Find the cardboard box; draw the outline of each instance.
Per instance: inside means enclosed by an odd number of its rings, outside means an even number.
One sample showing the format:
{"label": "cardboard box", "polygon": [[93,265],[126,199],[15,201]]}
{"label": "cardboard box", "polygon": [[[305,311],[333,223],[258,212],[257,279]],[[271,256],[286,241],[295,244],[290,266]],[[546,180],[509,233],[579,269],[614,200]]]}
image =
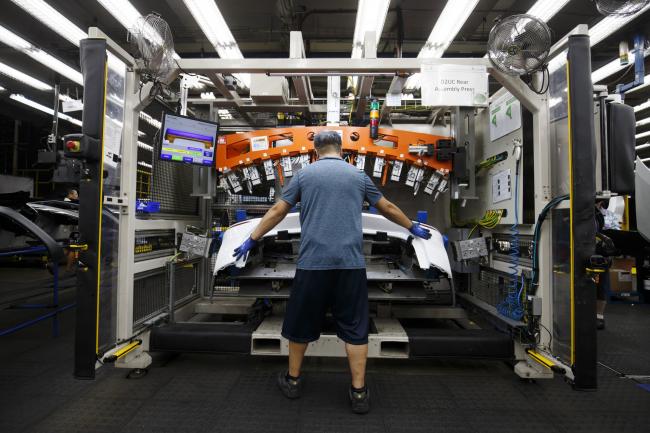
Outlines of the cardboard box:
{"label": "cardboard box", "polygon": [[636,278],[635,259],[631,258],[614,258],[609,271],[610,283],[610,290],[612,293],[631,292],[636,291]]}

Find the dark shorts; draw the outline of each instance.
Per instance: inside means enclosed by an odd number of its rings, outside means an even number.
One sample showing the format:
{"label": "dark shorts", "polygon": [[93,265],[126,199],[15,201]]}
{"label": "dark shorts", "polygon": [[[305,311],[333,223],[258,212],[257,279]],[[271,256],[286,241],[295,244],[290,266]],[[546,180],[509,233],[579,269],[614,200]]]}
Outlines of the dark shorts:
{"label": "dark shorts", "polygon": [[367,343],[369,327],[368,295],[366,275],[366,269],[318,270],[307,270],[297,269],[287,307],[282,330],[282,336],[291,341],[305,344],[319,339],[327,311],[330,309],[335,320],[337,329],[337,336],[342,340],[348,343],[358,345]]}

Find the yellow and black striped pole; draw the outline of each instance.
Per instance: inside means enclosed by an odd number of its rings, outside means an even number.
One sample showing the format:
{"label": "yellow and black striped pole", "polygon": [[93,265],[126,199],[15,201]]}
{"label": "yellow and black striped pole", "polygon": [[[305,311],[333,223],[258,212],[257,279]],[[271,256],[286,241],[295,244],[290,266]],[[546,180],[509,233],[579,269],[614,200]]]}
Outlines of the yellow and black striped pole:
{"label": "yellow and black striped pole", "polygon": [[104,39],[89,39],[80,41],[80,60],[84,83],[84,100],[82,134],[84,142],[93,149],[87,149],[84,156],[84,169],[80,180],[79,221],[80,244],[85,246],[79,252],[79,265],[77,275],[75,350],[74,376],[83,379],[93,379],[95,375],[95,366],[98,350],[99,309],[101,264],[101,240],[103,193],[104,117],[105,113],[107,64],[106,43]]}
{"label": "yellow and black striped pole", "polygon": [[596,232],[594,209],[596,192],[595,179],[596,146],[594,125],[593,88],[591,77],[590,43],[588,35],[574,35],[569,37],[567,59],[569,160],[570,192],[570,306],[571,364],[575,378],[574,385],[575,389],[595,389],[597,384],[596,315],[596,286],[587,269],[590,257],[595,253],[595,238]]}

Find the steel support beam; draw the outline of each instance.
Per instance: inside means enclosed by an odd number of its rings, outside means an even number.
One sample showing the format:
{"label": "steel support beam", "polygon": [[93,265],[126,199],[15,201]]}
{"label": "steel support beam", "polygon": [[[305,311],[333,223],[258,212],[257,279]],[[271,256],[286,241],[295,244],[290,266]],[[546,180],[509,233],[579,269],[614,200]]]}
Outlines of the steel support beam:
{"label": "steel support beam", "polygon": [[225,99],[235,104],[232,106],[245,120],[249,124],[253,125],[255,122],[254,118],[247,112],[241,109],[242,104],[242,100],[236,92],[229,89],[226,85],[223,79],[222,75],[214,71],[206,71],[206,74],[211,81],[216,89],[223,95]]}
{"label": "steel support beam", "polygon": [[400,58],[359,59],[343,58],[319,58],[297,59],[267,58],[243,59],[198,58],[178,60],[179,66],[185,71],[205,74],[211,71],[218,71],[223,74],[229,74],[242,72],[249,73],[271,73],[275,74],[288,73],[304,73],[308,74],[329,73],[336,73],[342,75],[354,75],[358,73],[413,73],[420,72],[421,64],[425,61],[429,64],[450,65],[489,66],[489,60],[485,58],[448,58],[434,59]]}
{"label": "steel support beam", "polygon": [[[312,93],[311,84],[309,78],[304,76],[291,77],[299,100],[302,104],[309,105],[312,98]],[[305,59],[305,50],[301,31],[290,31],[290,59]]]}
{"label": "steel support beam", "polygon": [[210,99],[192,98],[188,98],[188,103],[193,105],[208,104],[214,104],[220,108],[232,108],[242,112],[250,113],[251,112],[303,112],[308,111],[314,113],[325,113],[327,109],[326,104],[310,104],[306,105],[300,104],[255,104],[239,99],[240,103],[239,106],[235,100],[223,98]]}
{"label": "steel support beam", "polygon": [[[364,76],[360,78],[358,85],[357,98],[357,105],[355,115],[356,122],[358,122],[364,118],[365,112],[367,105],[368,99],[371,93],[372,86],[375,78],[371,76]],[[364,42],[363,59],[377,59],[376,31],[367,31],[364,36]]]}

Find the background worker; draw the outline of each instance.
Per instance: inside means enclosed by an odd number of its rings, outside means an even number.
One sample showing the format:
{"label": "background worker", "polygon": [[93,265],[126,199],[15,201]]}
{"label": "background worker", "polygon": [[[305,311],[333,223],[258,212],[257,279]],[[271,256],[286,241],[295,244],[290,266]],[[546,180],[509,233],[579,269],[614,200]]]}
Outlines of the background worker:
{"label": "background worker", "polygon": [[63,201],[70,202],[78,203],[79,198],[78,191],[75,189],[69,189],[66,196],[63,200]]}
{"label": "background worker", "polygon": [[342,159],[341,137],[335,131],[323,131],[314,136],[314,146],[318,160],[297,172],[285,189],[281,198],[265,215],[249,237],[235,252],[238,259],[245,256],[265,234],[282,221],[293,206],[300,202],[301,243],[296,271],[281,334],[289,341],[289,369],[278,375],[278,386],[287,398],[299,398],[302,386],[301,368],[304,355],[309,343],[319,339],[327,309],[331,308],[337,327],[337,336],[345,342],[352,379],[349,395],[352,409],[355,413],[366,413],[369,409],[369,392],[365,382],[369,323],[368,298],[365,263],[363,252],[362,207],[365,200],[389,220],[409,230],[415,236],[427,239],[432,236],[428,230],[413,222],[396,206],[384,197],[366,174]]}

